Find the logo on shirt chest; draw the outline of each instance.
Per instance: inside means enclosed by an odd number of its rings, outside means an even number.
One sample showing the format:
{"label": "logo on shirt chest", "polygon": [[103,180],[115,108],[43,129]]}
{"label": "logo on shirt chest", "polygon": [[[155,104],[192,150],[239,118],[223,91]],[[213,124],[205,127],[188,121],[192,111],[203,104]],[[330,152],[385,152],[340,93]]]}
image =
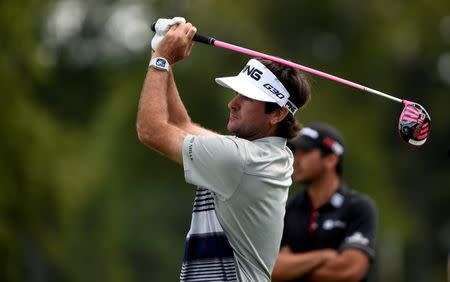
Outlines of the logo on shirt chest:
{"label": "logo on shirt chest", "polygon": [[331,230],[335,228],[339,228],[342,229],[346,227],[346,223],[342,221],[338,220],[328,219],[323,222],[322,227],[325,230]]}

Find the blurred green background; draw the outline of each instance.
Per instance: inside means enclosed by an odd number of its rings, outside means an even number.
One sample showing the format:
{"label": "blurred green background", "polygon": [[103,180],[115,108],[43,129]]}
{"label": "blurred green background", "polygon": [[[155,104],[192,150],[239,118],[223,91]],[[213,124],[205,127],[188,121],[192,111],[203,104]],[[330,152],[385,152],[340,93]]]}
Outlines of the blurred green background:
{"label": "blurred green background", "polygon": [[[160,17],[184,16],[196,25],[200,33],[256,50],[281,57],[343,77],[381,91],[422,104],[433,117],[431,137],[421,149],[407,147],[399,138],[396,127],[402,105],[311,75],[314,95],[310,103],[297,116],[301,122],[322,121],[332,123],[344,133],[347,145],[344,176],[350,186],[371,195],[378,205],[379,216],[378,253],[372,281],[446,281],[450,241],[450,47],[450,4],[449,0],[373,1],[267,1],[148,0],[109,1],[58,0],[24,1],[2,0],[0,7],[0,281],[68,281],[177,281],[195,189],[184,182],[182,168],[139,144],[135,129],[136,109],[149,58],[150,24]],[[226,133],[228,91],[213,83],[216,76],[235,75],[247,60],[247,56],[220,49],[197,44],[188,60],[179,63],[174,68],[179,90],[193,120],[221,132]],[[294,186],[290,192],[298,192],[302,187]]]}

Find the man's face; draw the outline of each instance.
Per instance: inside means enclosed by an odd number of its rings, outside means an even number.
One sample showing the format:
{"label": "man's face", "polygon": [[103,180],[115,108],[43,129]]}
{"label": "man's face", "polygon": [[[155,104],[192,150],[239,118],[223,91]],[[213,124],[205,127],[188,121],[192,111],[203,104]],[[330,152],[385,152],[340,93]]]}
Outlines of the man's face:
{"label": "man's face", "polygon": [[229,120],[227,125],[227,129],[238,137],[250,140],[261,138],[266,136],[269,129],[270,129],[269,114],[265,114],[265,102],[254,100],[246,97],[237,93],[235,97],[227,104],[230,111]]}
{"label": "man's face", "polygon": [[324,160],[321,154],[321,150],[317,148],[307,150],[299,149],[295,150],[294,155],[294,172],[292,177],[294,182],[299,182],[308,184],[319,178],[325,171]]}

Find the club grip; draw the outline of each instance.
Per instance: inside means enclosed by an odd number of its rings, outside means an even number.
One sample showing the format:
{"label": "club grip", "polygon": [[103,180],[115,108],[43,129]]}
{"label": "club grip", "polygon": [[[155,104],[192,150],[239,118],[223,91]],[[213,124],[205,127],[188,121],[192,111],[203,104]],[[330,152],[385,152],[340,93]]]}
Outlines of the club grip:
{"label": "club grip", "polygon": [[[194,41],[205,44],[210,45],[214,45],[214,43],[215,39],[211,37],[198,34],[199,33],[196,33],[193,38],[193,42]],[[155,32],[155,28],[156,22],[154,22],[153,24],[152,22],[151,29],[154,33]]]}
{"label": "club grip", "polygon": [[215,39],[211,37],[202,35],[196,33],[193,38],[194,41],[205,44],[210,45],[214,45],[214,43]]}

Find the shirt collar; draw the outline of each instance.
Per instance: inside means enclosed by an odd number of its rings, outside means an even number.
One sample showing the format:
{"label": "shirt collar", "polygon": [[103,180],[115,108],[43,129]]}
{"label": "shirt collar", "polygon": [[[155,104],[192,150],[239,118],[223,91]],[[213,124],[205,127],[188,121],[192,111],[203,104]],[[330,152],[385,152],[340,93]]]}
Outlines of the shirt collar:
{"label": "shirt collar", "polygon": [[[331,196],[329,201],[319,208],[319,210],[330,207],[336,209],[340,208],[344,204],[345,198],[348,192],[348,188],[347,188],[346,184],[341,181],[338,188],[336,192]],[[307,192],[307,189],[304,189],[302,197],[304,201],[307,201],[308,205],[311,206],[311,202],[309,196]]]}
{"label": "shirt collar", "polygon": [[267,137],[261,138],[253,140],[254,142],[261,143],[269,143],[274,145],[278,147],[285,147],[287,143],[287,139],[282,137],[274,136],[269,136]]}

